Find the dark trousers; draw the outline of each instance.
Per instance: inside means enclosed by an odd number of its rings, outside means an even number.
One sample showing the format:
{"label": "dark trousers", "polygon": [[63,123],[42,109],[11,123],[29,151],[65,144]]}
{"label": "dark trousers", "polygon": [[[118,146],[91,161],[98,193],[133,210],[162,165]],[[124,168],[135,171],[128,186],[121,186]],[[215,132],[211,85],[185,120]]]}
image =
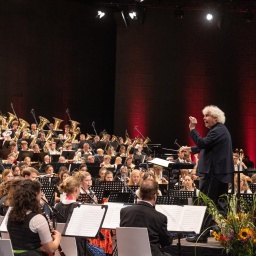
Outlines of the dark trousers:
{"label": "dark trousers", "polygon": [[[224,183],[219,180],[216,176],[212,175],[207,175],[203,177],[202,176],[199,184],[199,188],[201,192],[205,194],[211,199],[212,199],[221,214],[225,215],[226,213],[226,208],[225,201],[219,199],[221,195],[229,193],[228,192],[228,183]],[[212,218],[212,216],[206,213],[203,224],[201,230],[203,232],[208,228],[215,224]],[[205,232],[205,235],[208,236],[209,232],[209,230]]]}

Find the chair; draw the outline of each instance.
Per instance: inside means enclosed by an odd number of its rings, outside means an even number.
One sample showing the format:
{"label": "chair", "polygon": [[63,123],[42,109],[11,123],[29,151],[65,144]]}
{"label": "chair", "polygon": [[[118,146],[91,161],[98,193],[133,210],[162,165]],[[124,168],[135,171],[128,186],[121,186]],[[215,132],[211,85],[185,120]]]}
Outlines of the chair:
{"label": "chair", "polygon": [[11,245],[11,240],[9,239],[0,239],[0,255],[3,256],[14,256],[13,252],[12,243]]}
{"label": "chair", "polygon": [[152,256],[150,246],[147,228],[125,227],[118,227],[120,228],[116,228],[116,234],[117,244],[118,256]]}
{"label": "chair", "polygon": [[[62,249],[66,256],[67,255],[77,256],[77,247],[75,237],[72,237],[62,236],[61,242],[60,244]],[[56,230],[60,232],[61,233],[63,232],[65,225],[65,223],[57,223],[57,225]],[[55,253],[56,256],[58,256],[60,255],[58,251],[58,249]]]}

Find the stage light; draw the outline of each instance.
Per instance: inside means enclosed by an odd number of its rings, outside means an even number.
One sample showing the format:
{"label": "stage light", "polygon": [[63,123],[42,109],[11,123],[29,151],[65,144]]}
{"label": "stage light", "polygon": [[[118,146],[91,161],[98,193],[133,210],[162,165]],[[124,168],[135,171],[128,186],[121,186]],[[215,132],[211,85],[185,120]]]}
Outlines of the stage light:
{"label": "stage light", "polygon": [[135,20],[136,18],[137,20],[137,13],[134,11],[130,11],[129,14],[130,18]]}
{"label": "stage light", "polygon": [[206,18],[209,22],[210,21],[213,19],[213,15],[210,13],[209,12],[206,16]]}
{"label": "stage light", "polygon": [[100,10],[99,9],[97,16],[95,17],[100,19],[105,16],[105,12],[104,12]]}

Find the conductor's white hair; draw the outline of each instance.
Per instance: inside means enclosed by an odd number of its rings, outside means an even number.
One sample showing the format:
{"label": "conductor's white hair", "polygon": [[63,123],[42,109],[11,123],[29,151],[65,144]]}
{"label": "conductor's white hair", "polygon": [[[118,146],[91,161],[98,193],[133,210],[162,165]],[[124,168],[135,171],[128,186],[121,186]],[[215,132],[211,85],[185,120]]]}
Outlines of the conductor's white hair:
{"label": "conductor's white hair", "polygon": [[225,113],[220,109],[216,106],[212,105],[208,106],[206,106],[202,111],[204,115],[209,114],[209,115],[214,117],[217,118],[217,122],[224,124],[225,122]]}

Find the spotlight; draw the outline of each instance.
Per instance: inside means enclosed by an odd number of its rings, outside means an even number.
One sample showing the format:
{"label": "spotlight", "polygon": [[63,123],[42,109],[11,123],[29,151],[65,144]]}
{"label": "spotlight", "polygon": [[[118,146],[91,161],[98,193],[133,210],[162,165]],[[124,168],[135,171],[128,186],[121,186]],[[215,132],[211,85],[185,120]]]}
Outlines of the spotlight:
{"label": "spotlight", "polygon": [[210,21],[213,19],[213,15],[210,13],[209,12],[206,16],[206,18],[209,22]]}
{"label": "spotlight", "polygon": [[99,18],[100,19],[105,16],[105,12],[104,12],[100,10],[99,9],[97,16],[96,14],[96,18]]}
{"label": "spotlight", "polygon": [[129,14],[130,18],[134,20],[137,19],[137,13],[134,11],[130,11]]}

